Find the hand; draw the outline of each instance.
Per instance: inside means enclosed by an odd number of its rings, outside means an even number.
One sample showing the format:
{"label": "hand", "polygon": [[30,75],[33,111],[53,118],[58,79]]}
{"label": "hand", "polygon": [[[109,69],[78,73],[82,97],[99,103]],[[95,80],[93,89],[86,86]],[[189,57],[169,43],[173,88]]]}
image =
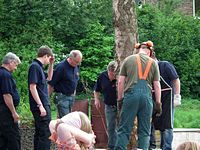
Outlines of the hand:
{"label": "hand", "polygon": [[94,144],[96,143],[95,138],[96,140],[96,136],[92,133],[90,134],[88,134],[88,136],[90,140],[89,139],[90,142],[87,146],[87,147],[92,148],[93,148]]}
{"label": "hand", "polygon": [[162,112],[162,104],[160,102],[156,102],[156,108],[155,106],[156,112],[156,116],[161,116]]}
{"label": "hand", "polygon": [[181,95],[179,94],[175,94],[174,97],[174,107],[180,106],[181,104]]}
{"label": "hand", "polygon": [[16,112],[12,114],[12,116],[14,120],[15,124],[16,123],[20,120],[19,114],[18,116],[17,112]]}
{"label": "hand", "polygon": [[56,57],[52,56],[51,57],[49,60],[50,64],[54,64],[55,60],[55,58]]}
{"label": "hand", "polygon": [[39,105],[40,115],[42,117],[43,117],[47,115],[46,111],[43,106],[42,104],[40,107]]}
{"label": "hand", "polygon": [[97,100],[95,100],[95,105],[98,110],[100,107],[101,107],[99,99]]}

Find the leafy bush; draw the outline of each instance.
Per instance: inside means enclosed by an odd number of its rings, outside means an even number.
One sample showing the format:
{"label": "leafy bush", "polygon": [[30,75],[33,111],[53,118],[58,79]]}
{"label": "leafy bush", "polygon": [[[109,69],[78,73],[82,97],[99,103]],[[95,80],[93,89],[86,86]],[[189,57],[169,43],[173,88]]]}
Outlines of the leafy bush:
{"label": "leafy bush", "polygon": [[154,7],[150,6],[145,6],[141,9],[138,9],[138,18],[140,41],[153,40],[155,47],[155,51],[159,60],[167,60],[173,63],[175,66],[179,75],[181,83],[181,91],[182,95],[187,96],[191,96],[198,97],[200,94],[200,90],[198,91],[195,89],[199,88],[200,82],[200,69],[199,71],[200,65],[200,51],[199,53],[200,46],[200,42],[197,41],[200,39],[200,20],[194,18],[189,16],[185,16],[175,13],[169,16],[166,15],[162,12]]}
{"label": "leafy bush", "polygon": [[85,38],[80,40],[77,45],[79,46],[82,51],[83,55],[83,61],[81,65],[81,81],[83,85],[84,89],[88,91],[88,87],[89,88],[94,85],[94,81],[97,79],[97,75],[102,71],[106,69],[106,67],[109,62],[109,61],[114,59],[114,52],[113,48],[114,42],[114,38],[113,36],[109,36],[104,33],[104,26],[103,26],[98,22],[96,22],[88,25],[86,37]]}

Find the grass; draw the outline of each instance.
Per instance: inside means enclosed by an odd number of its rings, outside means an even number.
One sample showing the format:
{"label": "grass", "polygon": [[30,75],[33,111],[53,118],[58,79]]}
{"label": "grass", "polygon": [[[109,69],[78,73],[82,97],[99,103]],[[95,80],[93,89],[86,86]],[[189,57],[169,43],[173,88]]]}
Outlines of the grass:
{"label": "grass", "polygon": [[189,99],[183,99],[182,101],[182,105],[176,108],[175,109],[175,114],[174,127],[177,128],[200,128],[200,112],[199,114],[200,108],[200,99],[193,99],[187,98]]}
{"label": "grass", "polygon": [[[175,108],[175,114],[174,127],[177,128],[200,128],[200,98],[198,99],[184,98],[182,101],[182,102],[181,106]],[[22,124],[23,123],[28,124],[32,124],[33,120],[33,118],[29,108],[29,106],[23,105],[18,110],[21,117]],[[55,105],[51,100],[51,109],[52,119],[56,119],[57,118],[57,114]],[[80,99],[86,99],[84,98],[80,97],[82,98]],[[77,97],[76,100],[78,99]],[[91,115],[90,113],[89,116]]]}

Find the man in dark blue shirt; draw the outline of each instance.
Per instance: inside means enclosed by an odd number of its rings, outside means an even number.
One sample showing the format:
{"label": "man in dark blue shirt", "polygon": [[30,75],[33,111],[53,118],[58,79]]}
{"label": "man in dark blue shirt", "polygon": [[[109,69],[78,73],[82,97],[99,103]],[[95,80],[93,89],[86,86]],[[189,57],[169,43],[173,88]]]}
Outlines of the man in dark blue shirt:
{"label": "man in dark blue shirt", "polygon": [[18,123],[20,118],[19,117],[18,113],[16,111],[16,107],[18,106],[20,99],[18,92],[16,88],[16,83],[12,76],[12,72],[16,69],[17,69],[17,65],[21,63],[19,57],[14,54],[10,52],[4,56],[2,63],[3,62],[2,66],[0,68],[0,150],[20,150],[21,148],[20,139],[20,135]]}
{"label": "man in dark blue shirt", "polygon": [[105,108],[105,112],[107,128],[108,136],[108,150],[113,150],[116,143],[117,138],[116,140],[117,132],[116,134],[117,118],[117,95],[116,88],[115,69],[115,65],[116,65],[114,61],[112,61],[108,64],[107,69],[107,71],[102,72],[99,76],[95,85],[94,90],[94,95],[96,108],[98,109],[101,107],[100,104],[100,93],[102,93],[104,98]]}
{"label": "man in dark blue shirt", "polygon": [[[30,108],[34,118],[35,122],[34,146],[34,150],[50,150],[50,144],[49,135],[50,137],[49,123],[51,120],[51,114],[49,100],[48,96],[47,81],[51,80],[53,72],[53,68],[54,60],[52,50],[47,46],[42,46],[38,49],[37,58],[36,60],[35,58],[29,68],[28,75],[28,82],[29,96]],[[50,63],[48,71],[48,76],[44,73],[43,66],[48,64]]]}
{"label": "man in dark blue shirt", "polygon": [[82,53],[78,50],[72,50],[69,55],[69,57],[58,64],[57,65],[54,71],[52,79],[49,83],[49,94],[52,95],[50,94],[54,91],[56,92],[55,97],[55,103],[57,107],[58,111],[58,117],[60,118],[67,114],[71,112],[73,110],[71,110],[74,103],[74,98],[79,78],[79,66],[82,60]]}
{"label": "man in dark blue shirt", "polygon": [[[175,69],[175,68],[170,62],[166,61],[158,61],[158,63],[160,74],[162,78],[161,82],[162,90],[161,99],[163,112],[161,116],[157,117],[153,116],[153,128],[155,127],[156,129],[160,130],[161,136],[161,143],[160,148],[163,150],[172,150],[173,132],[174,112],[174,107],[180,105],[181,103],[180,86],[180,82],[179,77]],[[153,148],[155,148],[154,133],[154,129],[152,129],[153,130],[151,134],[150,145]],[[155,57],[155,52],[152,57],[157,60]]]}

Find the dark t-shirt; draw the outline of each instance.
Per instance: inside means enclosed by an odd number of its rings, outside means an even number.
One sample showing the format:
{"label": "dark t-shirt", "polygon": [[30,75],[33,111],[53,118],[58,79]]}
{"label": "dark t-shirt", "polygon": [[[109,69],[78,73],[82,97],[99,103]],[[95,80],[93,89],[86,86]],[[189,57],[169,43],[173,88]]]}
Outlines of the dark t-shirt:
{"label": "dark t-shirt", "polygon": [[20,101],[20,97],[18,92],[16,88],[16,83],[11,74],[6,68],[2,67],[0,67],[0,104],[5,104],[3,96],[3,94],[9,94],[11,95],[13,100],[14,106],[17,106],[18,105]]}
{"label": "dark t-shirt", "polygon": [[162,109],[162,113],[160,117],[153,116],[153,120],[155,128],[156,129],[163,131],[165,129],[169,129],[173,128],[173,92],[173,80],[177,79],[178,77],[177,73],[174,67],[170,62],[166,61],[159,61],[158,64],[160,72],[161,78],[162,76],[161,85],[162,92],[161,95]]}
{"label": "dark t-shirt", "polygon": [[115,100],[117,100],[116,85],[116,80],[114,80],[110,81],[108,75],[108,71],[105,71],[100,74],[94,87],[94,90],[97,92],[102,92],[104,97],[104,103],[108,105],[117,105],[117,101]]}
{"label": "dark t-shirt", "polygon": [[178,78],[178,75],[174,67],[170,62],[166,61],[159,61],[158,64],[160,72],[160,74],[167,84],[170,85],[171,88],[173,86],[173,82],[172,81]]}
{"label": "dark t-shirt", "polygon": [[37,104],[34,99],[30,91],[30,84],[36,84],[36,88],[39,95],[41,101],[44,106],[47,105],[49,105],[48,94],[47,83],[46,79],[46,75],[43,69],[43,66],[41,62],[36,59],[35,58],[29,68],[28,75],[28,84],[29,94],[29,98],[30,106],[31,110],[37,108]]}
{"label": "dark t-shirt", "polygon": [[60,93],[61,93],[68,96],[74,94],[75,91],[78,83],[79,77],[79,68],[78,66],[74,67],[69,64],[67,60],[64,60],[58,64],[57,65],[55,68],[52,79],[49,83],[52,87],[54,87],[55,92]]}

